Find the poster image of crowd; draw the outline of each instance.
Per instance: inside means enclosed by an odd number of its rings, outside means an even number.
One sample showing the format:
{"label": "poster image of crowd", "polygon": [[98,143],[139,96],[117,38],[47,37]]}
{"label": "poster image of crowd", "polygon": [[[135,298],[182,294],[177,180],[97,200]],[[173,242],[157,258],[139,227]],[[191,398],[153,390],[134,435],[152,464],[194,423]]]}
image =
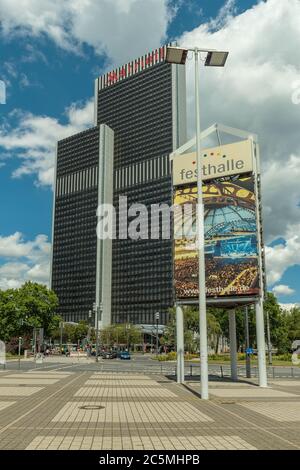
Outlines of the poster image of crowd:
{"label": "poster image of crowd", "polygon": [[[207,297],[218,297],[255,296],[259,294],[259,272],[255,199],[254,188],[254,176],[233,178],[226,181],[213,181],[203,186],[205,229],[206,293]],[[175,211],[174,222],[175,255],[174,270],[175,291],[177,299],[192,299],[198,297],[198,258],[196,240],[196,217],[197,185],[191,185],[175,189],[174,204],[180,206],[190,204],[192,217],[190,227],[183,230],[180,226],[183,219],[178,217]],[[178,236],[179,232],[184,236]]]}

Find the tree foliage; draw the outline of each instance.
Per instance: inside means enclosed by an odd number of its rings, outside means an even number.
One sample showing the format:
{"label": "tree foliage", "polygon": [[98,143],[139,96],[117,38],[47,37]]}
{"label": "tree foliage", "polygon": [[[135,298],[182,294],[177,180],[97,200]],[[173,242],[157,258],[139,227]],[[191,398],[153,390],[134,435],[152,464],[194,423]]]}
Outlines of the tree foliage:
{"label": "tree foliage", "polygon": [[113,347],[119,345],[127,346],[134,344],[138,344],[142,343],[142,333],[140,329],[133,325],[125,324],[113,324],[108,326],[100,331],[100,341],[101,345],[108,347]]}
{"label": "tree foliage", "polygon": [[30,282],[26,282],[23,286],[18,289],[9,289],[5,291],[0,290],[0,338],[4,341],[9,341],[12,337],[21,336],[25,336],[31,334],[34,327],[39,328],[44,328],[44,334],[49,335],[57,326],[60,320],[59,316],[55,314],[56,309],[58,304],[58,300],[56,294],[45,286],[37,283]]}
{"label": "tree foliage", "polygon": [[[264,303],[264,308],[265,328],[267,320],[267,312],[269,317],[272,347],[277,349],[278,353],[282,354],[290,351],[292,342],[296,339],[300,339],[300,308],[296,307],[289,312],[284,311],[280,306],[274,294],[268,291]],[[229,341],[229,325],[228,310],[220,308],[210,307],[207,310],[207,317],[208,339],[209,346],[217,352],[219,341],[222,335]],[[192,352],[198,348],[199,320],[199,315],[198,308],[193,306],[184,307],[184,331],[185,350]],[[240,307],[235,309],[236,320],[237,348],[244,351],[245,345],[245,307]],[[170,309],[169,321],[165,333],[161,339],[161,343],[169,346],[175,349],[176,341],[176,318],[175,309]],[[249,340],[252,347],[257,347],[256,340],[256,328],[255,311],[253,307],[248,307]],[[193,338],[193,346],[191,346],[191,338]]]}

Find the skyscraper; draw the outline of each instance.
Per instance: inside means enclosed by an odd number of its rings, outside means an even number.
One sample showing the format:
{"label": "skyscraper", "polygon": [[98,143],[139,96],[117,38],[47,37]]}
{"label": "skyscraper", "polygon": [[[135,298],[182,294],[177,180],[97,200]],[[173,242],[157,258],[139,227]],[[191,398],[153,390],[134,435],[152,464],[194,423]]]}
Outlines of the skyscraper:
{"label": "skyscraper", "polygon": [[152,324],[155,312],[160,311],[162,324],[166,321],[168,308],[173,305],[173,240],[135,240],[127,239],[97,242],[96,233],[96,209],[98,204],[112,199],[117,209],[119,196],[127,196],[128,204],[142,203],[148,206],[154,203],[172,204],[172,189],[169,162],[169,154],[186,141],[186,98],[184,66],[165,63],[166,46],[154,51],[128,63],[117,69],[98,78],[95,83],[95,127],[59,142],[57,154],[56,186],[53,223],[53,242],[52,287],[58,294],[60,302],[59,312],[67,320],[86,319],[94,301],[101,302],[103,306],[103,324],[123,322]]}

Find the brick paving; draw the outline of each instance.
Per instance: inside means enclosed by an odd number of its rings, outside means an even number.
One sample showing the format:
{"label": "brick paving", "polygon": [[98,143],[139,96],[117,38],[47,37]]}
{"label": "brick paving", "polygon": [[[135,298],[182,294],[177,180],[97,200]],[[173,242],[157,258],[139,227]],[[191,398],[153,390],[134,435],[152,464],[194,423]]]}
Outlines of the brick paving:
{"label": "brick paving", "polygon": [[211,401],[201,401],[198,395],[200,387],[198,382],[189,382],[184,385],[179,385],[165,377],[145,374],[105,373],[90,371],[70,371],[52,369],[48,371],[8,372],[1,373],[0,384],[0,449],[75,449],[119,450],[132,449],[156,450],[249,449],[300,449],[300,380],[273,380],[270,388],[262,389],[251,383],[218,381],[210,383]]}

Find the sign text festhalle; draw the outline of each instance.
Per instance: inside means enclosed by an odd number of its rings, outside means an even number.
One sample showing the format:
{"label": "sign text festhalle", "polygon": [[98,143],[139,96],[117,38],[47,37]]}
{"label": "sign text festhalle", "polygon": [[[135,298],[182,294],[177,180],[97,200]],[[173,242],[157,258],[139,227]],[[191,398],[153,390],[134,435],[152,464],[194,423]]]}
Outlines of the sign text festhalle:
{"label": "sign text festhalle", "polygon": [[[206,149],[202,151],[202,179],[206,180],[239,174],[248,173],[252,172],[253,168],[250,145],[250,141],[246,140],[237,143],[224,145],[217,147]],[[192,183],[197,181],[197,169],[196,152],[173,157],[173,185],[176,186]]]}

